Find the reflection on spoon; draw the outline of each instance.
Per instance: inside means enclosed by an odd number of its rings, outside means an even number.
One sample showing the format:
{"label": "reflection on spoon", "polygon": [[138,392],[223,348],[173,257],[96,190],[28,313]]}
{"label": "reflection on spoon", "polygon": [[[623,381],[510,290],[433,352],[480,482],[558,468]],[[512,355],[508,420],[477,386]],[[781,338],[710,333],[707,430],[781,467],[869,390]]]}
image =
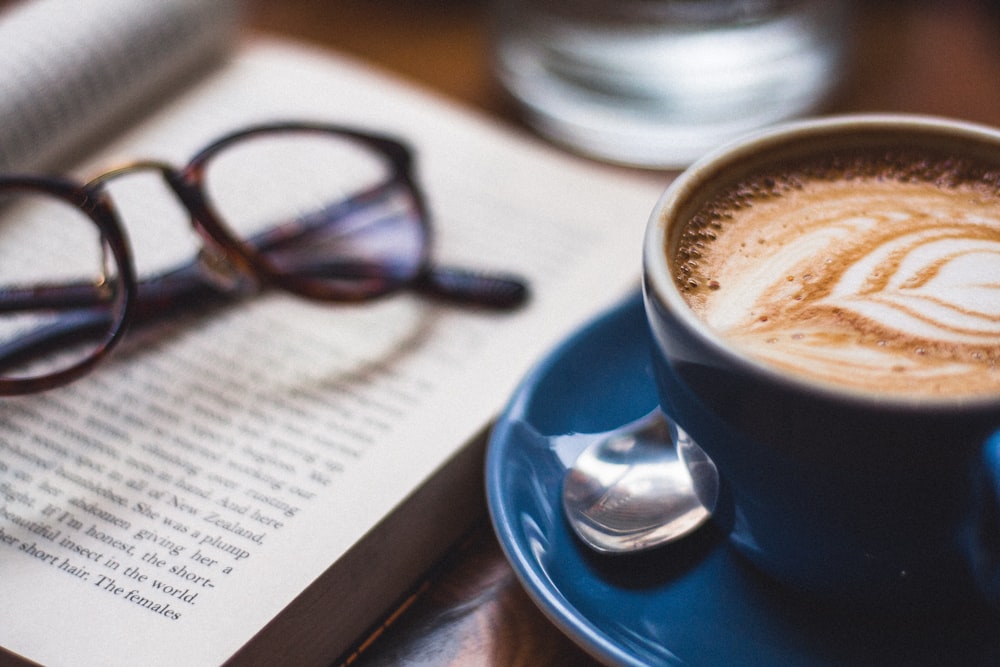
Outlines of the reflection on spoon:
{"label": "reflection on spoon", "polygon": [[693,532],[710,517],[718,491],[718,475],[714,464],[685,433],[668,422],[658,408],[642,418],[598,438],[582,452],[570,468],[564,480],[562,498],[564,511],[574,532],[590,547],[601,553],[629,553],[651,548],[674,541]]}

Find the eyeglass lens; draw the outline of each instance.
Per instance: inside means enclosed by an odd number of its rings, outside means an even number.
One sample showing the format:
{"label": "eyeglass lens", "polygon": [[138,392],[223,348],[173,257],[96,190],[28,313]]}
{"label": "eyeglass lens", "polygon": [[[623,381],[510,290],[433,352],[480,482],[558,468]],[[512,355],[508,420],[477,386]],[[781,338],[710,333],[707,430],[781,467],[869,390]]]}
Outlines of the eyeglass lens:
{"label": "eyeglass lens", "polygon": [[427,243],[427,231],[408,189],[394,180],[394,167],[385,156],[355,138],[330,133],[282,131],[248,135],[210,155],[201,169],[201,187],[214,214],[250,252],[259,253],[272,271],[293,277],[330,298],[359,298],[372,295],[413,278],[421,267]]}
{"label": "eyeglass lens", "polygon": [[[118,268],[110,256],[100,229],[78,206],[54,195],[14,188],[0,193],[0,319],[0,378],[32,378],[53,375],[94,356],[110,336],[124,305],[124,295]],[[63,329],[71,320],[79,323],[72,341],[52,337],[44,356],[36,354],[21,357],[13,351],[26,346],[34,338],[44,338],[48,330]]]}

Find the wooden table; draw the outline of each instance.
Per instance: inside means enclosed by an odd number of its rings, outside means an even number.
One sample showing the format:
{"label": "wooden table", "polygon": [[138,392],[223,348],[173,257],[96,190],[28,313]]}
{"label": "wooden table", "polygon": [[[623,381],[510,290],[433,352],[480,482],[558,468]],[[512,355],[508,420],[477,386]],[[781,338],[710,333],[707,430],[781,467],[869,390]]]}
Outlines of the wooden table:
{"label": "wooden table", "polygon": [[[833,110],[840,111],[907,111],[951,116],[1000,126],[1000,3],[971,0],[865,3],[858,17],[853,74]],[[432,584],[363,652],[348,659],[355,666],[518,666],[583,667],[596,664],[563,635],[538,611],[517,582],[485,519],[473,535],[451,554]],[[311,42],[356,55],[505,121],[517,123],[516,112],[490,77],[485,1],[479,0],[264,0],[251,7],[250,20],[254,28]]]}

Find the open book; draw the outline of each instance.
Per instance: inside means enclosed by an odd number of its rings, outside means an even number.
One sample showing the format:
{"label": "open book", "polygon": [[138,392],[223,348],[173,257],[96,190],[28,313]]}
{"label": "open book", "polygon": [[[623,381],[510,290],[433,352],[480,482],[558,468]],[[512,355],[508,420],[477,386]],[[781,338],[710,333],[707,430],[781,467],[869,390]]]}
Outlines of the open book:
{"label": "open book", "polygon": [[[526,277],[533,293],[528,305],[509,314],[449,306],[406,293],[360,305],[319,304],[274,291],[142,332],[93,373],[67,387],[0,401],[0,644],[8,653],[49,665],[328,664],[358,639],[482,513],[481,454],[487,428],[527,369],[569,331],[637,286],[643,227],[663,183],[580,161],[343,57],[239,34],[237,5],[227,1],[41,0],[14,6],[0,21],[6,61],[0,75],[0,160],[5,171],[44,168],[82,176],[124,160],[152,157],[180,165],[214,137],[252,122],[301,119],[352,125],[396,136],[415,147],[417,172],[435,221],[435,257],[462,265],[510,270]],[[160,214],[125,220],[142,273],[150,229],[185,223]]]}

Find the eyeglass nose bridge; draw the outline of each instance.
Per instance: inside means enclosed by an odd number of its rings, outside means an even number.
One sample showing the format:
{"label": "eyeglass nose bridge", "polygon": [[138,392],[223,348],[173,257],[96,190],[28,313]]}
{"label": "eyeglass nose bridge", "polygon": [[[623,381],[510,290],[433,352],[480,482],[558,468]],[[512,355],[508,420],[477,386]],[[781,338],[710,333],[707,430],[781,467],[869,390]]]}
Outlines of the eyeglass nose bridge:
{"label": "eyeglass nose bridge", "polygon": [[127,163],[106,171],[90,179],[85,186],[89,189],[99,188],[112,181],[141,172],[155,172],[161,174],[166,182],[175,190],[174,184],[181,181],[180,172],[172,165],[164,161],[152,160],[141,160]]}
{"label": "eyeglass nose bridge", "polygon": [[184,173],[168,162],[156,160],[141,160],[128,163],[100,174],[89,181],[85,187],[92,191],[102,191],[109,182],[142,172],[158,173],[186,210],[191,224],[201,240],[201,247],[197,257],[199,272],[210,283],[226,293],[245,295],[260,292],[261,282],[250,260],[237,250],[238,244],[219,240],[213,230],[213,226],[198,187],[188,181]]}

